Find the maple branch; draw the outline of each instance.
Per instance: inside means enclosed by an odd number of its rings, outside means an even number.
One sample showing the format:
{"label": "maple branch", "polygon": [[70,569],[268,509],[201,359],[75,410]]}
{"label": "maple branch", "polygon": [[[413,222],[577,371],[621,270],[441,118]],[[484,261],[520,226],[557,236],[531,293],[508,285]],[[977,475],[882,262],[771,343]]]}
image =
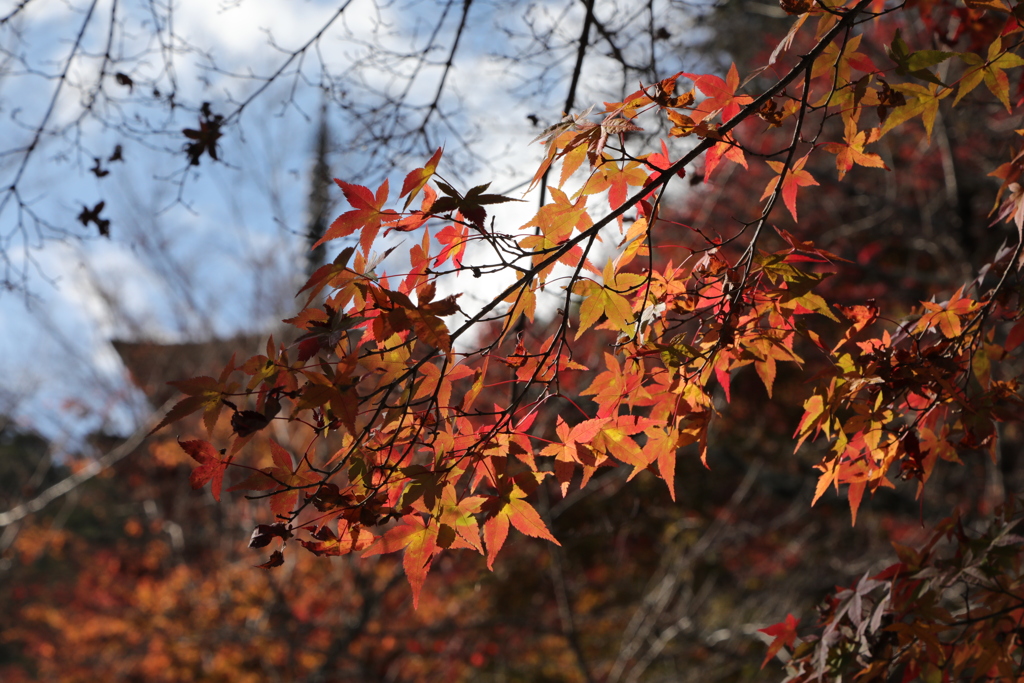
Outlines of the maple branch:
{"label": "maple branch", "polygon": [[[563,110],[563,115],[569,115],[575,104],[576,92],[584,60],[588,47],[590,28],[594,20],[594,0],[581,0],[586,8],[586,12],[579,40],[575,63],[571,77],[568,92]],[[547,184],[551,168],[550,164],[542,177],[539,186],[539,206],[542,207],[546,204]],[[538,226],[537,230],[538,234],[540,230]]]}
{"label": "maple branch", "polygon": [[792,163],[801,134],[808,105],[813,61],[806,64],[804,84],[798,116],[786,158],[781,169],[776,185],[764,208],[749,242],[740,259],[744,264],[744,271],[731,297],[729,314],[730,318],[738,314],[738,305],[743,295],[754,261],[756,246],[766,222],[783,191],[786,177],[792,169]]}
{"label": "maple branch", "polygon": [[289,66],[296,59],[305,54],[308,49],[315,44],[351,4],[352,0],[346,0],[330,18],[304,45],[292,52],[273,74],[265,78],[263,84],[259,87],[237,106],[235,110],[226,116],[224,120],[225,124],[239,117],[245,108],[261,95]]}
{"label": "maple branch", "polygon": [[[425,136],[427,126],[432,115],[438,110],[440,101],[443,94],[445,82],[453,66],[455,55],[466,25],[470,7],[472,4],[473,0],[463,0],[463,9],[459,24],[456,31],[448,57],[445,63],[441,78],[437,87],[434,99],[428,107],[427,112],[421,124],[420,128]],[[431,146],[428,139],[427,146],[429,152]]]}
{"label": "maple branch", "polygon": [[[449,344],[454,345],[455,341],[474,328],[502,303],[519,290],[530,285],[537,276],[582,242],[587,241],[592,244],[602,230],[652,193],[668,183],[678,172],[717,142],[709,137],[704,139],[658,177],[589,228],[568,239],[549,255],[523,272],[521,277],[488,302],[449,336]],[[870,0],[861,1],[846,13],[791,70],[718,129],[721,134],[727,133],[759,110],[761,105],[810,68],[816,58],[847,25],[854,20],[861,9],[869,4]],[[387,408],[387,398],[407,380],[417,374],[422,366],[437,357],[441,349],[435,348],[430,350],[385,386],[379,387],[372,393],[384,392],[373,409],[369,423],[373,424]],[[364,433],[355,438],[346,455],[332,470],[332,474],[340,470],[349,456],[360,448],[367,435]],[[497,429],[503,421],[499,421],[492,429]],[[526,394],[520,394],[520,401]]]}
{"label": "maple branch", "polygon": [[[25,232],[20,213],[28,209],[18,192],[18,186],[27,168],[34,151],[38,146],[55,110],[58,99],[67,81],[71,67],[80,51],[81,45],[93,14],[98,4],[98,0],[93,0],[86,13],[66,59],[64,61],[62,71],[57,77],[57,83],[46,109],[33,131],[32,138],[26,147],[18,151],[22,154],[21,160],[8,187],[3,190],[3,196],[0,200],[0,217],[13,197],[17,201],[19,209],[19,219],[15,230],[9,235],[2,236],[5,242],[13,238],[14,232]],[[27,4],[27,0],[6,17],[4,21],[13,16]],[[2,259],[10,265],[10,259],[4,248]],[[26,235],[24,242],[29,241]]]}
{"label": "maple branch", "polygon": [[2,17],[0,17],[0,25],[6,24],[23,10],[27,7],[26,6],[33,0],[21,0],[12,10]]}
{"label": "maple branch", "polygon": [[[658,177],[588,229],[565,241],[555,252],[527,270],[520,279],[506,288],[449,336],[453,342],[475,326],[478,321],[513,293],[530,282],[547,267],[553,265],[575,246],[596,235],[605,227],[638,204],[652,191],[666,184],[680,171],[715,144],[715,140],[705,138]],[[718,129],[720,133],[728,132],[758,111],[762,105],[798,77],[845,27],[872,0],[862,0],[845,14],[791,70]]]}
{"label": "maple branch", "polygon": [[0,527],[7,526],[41,510],[50,503],[72,491],[78,486],[99,474],[133,452],[148,436],[155,425],[159,424],[174,404],[176,397],[172,397],[152,413],[145,422],[123,442],[99,458],[91,461],[77,472],[48,488],[32,499],[0,514]]}

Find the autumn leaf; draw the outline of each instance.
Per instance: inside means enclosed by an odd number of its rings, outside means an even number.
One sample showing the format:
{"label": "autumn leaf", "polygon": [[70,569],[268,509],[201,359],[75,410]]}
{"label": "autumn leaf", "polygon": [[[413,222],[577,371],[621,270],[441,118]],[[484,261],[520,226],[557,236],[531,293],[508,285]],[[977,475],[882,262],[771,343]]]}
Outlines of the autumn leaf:
{"label": "autumn leaf", "polygon": [[349,268],[349,262],[355,251],[355,247],[347,247],[342,249],[332,263],[321,266],[315,270],[297,294],[310,290],[305,306],[308,306],[324,288],[347,272],[354,274]]}
{"label": "autumn leaf", "polygon": [[616,417],[605,420],[589,442],[583,442],[587,447],[634,467],[628,478],[632,479],[656,460],[658,454],[653,449],[643,448],[631,437],[648,429],[660,426],[660,422],[649,418],[627,415],[620,415]]}
{"label": "autumn leaf", "polygon": [[568,179],[577,171],[588,156],[589,148],[587,144],[578,144],[566,150],[563,156],[562,167],[559,178],[558,187],[561,188]]}
{"label": "autumn leaf", "polygon": [[676,501],[675,480],[676,460],[679,438],[675,430],[665,428],[661,426],[649,426],[646,430],[647,440],[643,448],[648,454],[657,463],[659,475],[667,486],[672,500]]}
{"label": "autumn leaf", "polygon": [[453,529],[457,535],[449,547],[465,547],[473,549],[484,555],[484,548],[481,540],[479,524],[475,516],[480,510],[485,498],[481,496],[467,496],[461,500],[457,500],[457,494],[454,486],[448,486],[443,490],[440,500],[439,522]]}
{"label": "autumn leaf", "polygon": [[[839,43],[835,41],[830,42],[815,61],[812,70],[812,78],[828,77],[836,79],[836,85],[840,88],[850,82],[852,68],[867,74],[876,73],[878,69],[869,57],[859,50],[864,35],[856,35]],[[834,96],[834,92],[828,92],[825,97]],[[954,53],[945,53],[951,56]],[[830,101],[835,103],[834,99]]]}
{"label": "autumn leaf", "polygon": [[456,300],[462,294],[454,294],[437,301],[430,301],[415,305],[408,296],[400,291],[383,289],[374,289],[371,293],[384,314],[377,317],[376,322],[389,330],[387,337],[391,334],[411,330],[422,340],[433,347],[441,349],[447,353],[452,349],[447,327],[441,318],[459,312],[459,307]]}
{"label": "autumn leaf", "polygon": [[403,210],[406,210],[416,196],[423,188],[436,171],[440,159],[442,154],[442,148],[439,147],[424,167],[415,170],[409,173],[404,180],[400,198],[407,196]]}
{"label": "autumn leaf", "polygon": [[765,387],[769,397],[771,397],[777,372],[777,361],[801,362],[800,358],[791,349],[792,340],[790,336],[781,335],[773,331],[769,331],[743,342],[744,355],[752,358],[755,369]]}
{"label": "autumn leaf", "polygon": [[954,106],[966,95],[972,92],[982,80],[991,92],[1004,106],[1008,113],[1012,111],[1009,96],[1009,79],[1005,73],[1006,69],[1024,66],[1024,58],[1007,51],[1003,51],[1001,37],[996,37],[990,44],[985,60],[973,53],[964,53],[960,55],[963,60],[970,67],[961,78],[958,91],[954,101]]}
{"label": "autumn leaf", "polygon": [[484,207],[489,205],[523,201],[518,199],[486,193],[489,183],[473,187],[464,196],[448,184],[438,181],[437,185],[445,195],[436,200],[431,207],[431,211],[436,214],[440,214],[458,212],[475,227],[480,230],[484,230],[487,213]]}
{"label": "autumn leaf", "polygon": [[730,67],[725,80],[715,75],[700,75],[684,74],[694,81],[695,87],[707,96],[694,110],[694,120],[700,122],[721,112],[721,120],[724,124],[738,114],[742,107],[752,102],[753,98],[749,96],[735,94],[740,86],[740,79],[734,62]]}
{"label": "autumn leaf", "polygon": [[[649,154],[644,159],[649,168],[648,171],[650,175],[646,183],[648,185],[660,178],[664,171],[668,170],[672,166],[673,162],[669,154],[665,141],[661,139],[660,144],[662,149],[658,152]],[[682,178],[686,176],[686,169],[680,169],[677,173],[678,177]]]}
{"label": "autumn leaf", "polygon": [[808,154],[796,161],[791,168],[787,170],[783,162],[775,161],[767,161],[768,165],[779,174],[770,181],[760,199],[763,201],[775,192],[780,178],[784,172],[786,177],[783,179],[781,193],[784,201],[794,220],[797,221],[796,196],[799,187],[808,186],[818,186],[817,182],[810,173],[803,168],[809,156]]}
{"label": "autumn leaf", "polygon": [[212,431],[223,406],[222,399],[228,388],[223,380],[219,380],[206,376],[201,376],[186,380],[174,381],[169,384],[188,396],[175,404],[159,423],[151,430],[150,434],[155,433],[164,427],[178,421],[200,409],[204,409],[204,423],[208,432]]}
{"label": "autumn leaf", "polygon": [[465,252],[469,237],[469,232],[466,226],[459,224],[453,224],[441,229],[434,237],[445,246],[434,260],[435,268],[450,260],[457,270],[463,269],[462,258]]}
{"label": "autumn leaf", "polygon": [[530,322],[534,322],[537,302],[536,291],[535,287],[525,287],[513,293],[507,300],[512,306],[509,310],[507,319],[509,328],[515,325],[521,316],[525,315]]}
{"label": "autumn leaf", "polygon": [[305,528],[314,540],[310,541],[299,539],[299,543],[306,549],[318,556],[339,556],[365,549],[371,545],[375,539],[372,533],[358,524],[345,520],[340,520],[338,524],[339,531],[337,537],[326,524],[320,527],[310,526]]}
{"label": "autumn leaf", "polygon": [[886,54],[896,63],[896,73],[901,76],[910,76],[940,86],[944,85],[938,77],[928,69],[952,57],[955,53],[933,50],[911,52],[901,35],[901,30],[897,28],[892,43],[886,47]]}
{"label": "autumn leaf", "polygon": [[930,302],[922,302],[922,306],[929,312],[922,316],[915,327],[919,332],[932,327],[938,327],[944,336],[951,339],[959,336],[962,332],[961,318],[968,316],[978,309],[978,303],[963,297],[963,286],[952,295],[949,301],[941,304]]}
{"label": "autumn leaf", "polygon": [[1007,335],[1005,346],[1005,350],[1010,353],[1024,342],[1024,320],[1016,322]]}
{"label": "autumn leaf", "polygon": [[932,84],[925,86],[917,84],[906,83],[893,85],[891,89],[904,95],[905,103],[895,108],[886,118],[878,136],[882,137],[899,125],[914,118],[920,117],[928,138],[930,140],[935,121],[938,114],[939,102],[953,92],[948,88]]}
{"label": "autumn leaf", "polygon": [[420,515],[404,516],[401,523],[387,532],[362,553],[362,558],[404,550],[403,566],[412,591],[414,609],[418,608],[419,597],[428,572],[438,550],[438,526],[426,523]]}
{"label": "autumn leaf", "polygon": [[636,100],[636,106],[640,108],[652,100],[662,107],[669,108],[683,108],[691,106],[694,101],[694,94],[692,90],[676,95],[678,79],[684,73],[680,72],[673,76],[663,79],[652,86],[654,93],[649,95],[647,87],[635,93],[628,99],[632,100],[635,96],[640,98]]}
{"label": "autumn leaf", "polygon": [[269,420],[264,414],[257,411],[247,410],[233,412],[231,419],[231,425],[234,432],[241,437],[247,437],[265,428],[269,425]]}
{"label": "autumn leaf", "polygon": [[195,460],[199,463],[192,471],[190,475],[190,483],[193,489],[201,489],[207,482],[211,482],[211,491],[215,500],[219,503],[224,474],[230,460],[220,460],[221,452],[217,451],[209,442],[201,440],[191,440],[183,442],[179,440],[178,445]]}
{"label": "autumn leaf", "polygon": [[396,222],[401,214],[383,208],[387,200],[389,192],[387,179],[382,183],[375,196],[367,187],[348,183],[336,178],[335,183],[341,188],[347,200],[353,209],[343,214],[333,222],[323,236],[311,247],[314,248],[328,241],[350,235],[357,230],[361,230],[360,243],[363,253],[368,255],[382,223]]}
{"label": "autumn leaf", "polygon": [[795,642],[797,635],[796,630],[800,620],[793,617],[792,613],[787,615],[786,619],[782,622],[765,628],[759,629],[759,632],[765,633],[773,638],[761,667],[762,670],[772,658],[784,647],[792,647]]}
{"label": "autumn leaf", "polygon": [[689,116],[680,112],[672,110],[666,110],[666,115],[672,125],[668,134],[673,137],[686,137],[696,132],[699,124]]}
{"label": "autumn leaf", "polygon": [[748,167],[747,162],[742,147],[729,140],[722,140],[707,151],[705,158],[705,177],[710,176],[720,163],[722,159],[726,159],[746,168]]}
{"label": "autumn leaf", "polygon": [[786,310],[791,310],[796,314],[816,313],[824,316],[838,323],[838,318],[833,314],[824,298],[811,290],[832,273],[826,272],[803,272],[794,268],[784,276],[786,288],[778,300],[780,308]]}
{"label": "autumn leaf", "polygon": [[286,541],[292,537],[292,533],[286,524],[278,522],[273,524],[259,524],[253,531],[248,546],[250,548],[260,548],[268,546],[271,542],[273,538],[280,538],[282,542]]}
{"label": "autumn leaf", "polygon": [[266,562],[255,566],[258,568],[269,570],[284,565],[284,558],[282,550],[275,550]]}
{"label": "autumn leaf", "polygon": [[409,232],[421,229],[432,216],[432,211],[437,195],[436,191],[431,186],[427,185],[423,187],[423,198],[421,204],[421,208],[406,215],[389,227],[384,234],[386,236],[394,231],[401,232]]}
{"label": "autumn leaf", "polygon": [[1018,241],[1024,240],[1024,190],[1019,182],[1010,182],[1006,188],[1009,191],[999,208],[995,218],[991,223],[994,224],[1002,220],[1009,222],[1011,221],[1016,225],[1018,232]]}
{"label": "autumn leaf", "polygon": [[573,292],[583,297],[579,312],[579,322],[576,335],[576,340],[603,316],[607,317],[609,324],[623,333],[631,333],[636,321],[631,306],[625,295],[640,285],[644,279],[640,275],[627,273],[617,273],[614,269],[614,261],[608,260],[603,273],[604,284],[599,284],[591,280],[579,280]]}
{"label": "autumn leaf", "polygon": [[613,160],[605,159],[598,168],[581,191],[581,194],[589,195],[594,194],[607,190],[609,206],[613,210],[618,209],[626,199],[630,187],[642,187],[648,180],[648,174],[640,161],[629,161],[621,166]]}
{"label": "autumn leaf", "polygon": [[508,534],[510,524],[525,535],[551,541],[557,545],[561,545],[551,534],[535,509],[525,501],[526,494],[518,485],[513,483],[507,495],[490,498],[484,505],[484,510],[489,516],[483,526],[483,535],[487,553],[487,567],[492,570],[494,559],[504,544]]}
{"label": "autumn leaf", "polygon": [[877,140],[880,136],[880,131],[876,128],[866,131],[858,131],[856,122],[850,117],[846,122],[844,143],[827,143],[822,146],[828,152],[836,155],[836,166],[839,173],[839,180],[842,180],[845,175],[855,164],[863,166],[889,169],[878,154],[864,153],[865,146]]}
{"label": "autumn leaf", "polygon": [[816,393],[803,402],[804,413],[793,436],[798,439],[793,452],[797,452],[803,443],[812,433],[816,436],[824,427],[828,435],[827,429],[831,415],[826,409],[823,397]]}
{"label": "autumn leaf", "polygon": [[189,396],[176,403],[160,422],[151,430],[150,436],[166,426],[182,419],[202,408],[208,405],[207,400],[202,396]]}
{"label": "autumn leaf", "polygon": [[586,196],[581,196],[573,203],[564,192],[557,188],[549,188],[553,201],[540,208],[537,213],[530,221],[523,225],[522,229],[537,227],[547,239],[556,244],[568,239],[572,234],[574,229],[584,231],[590,228],[593,223],[586,209]]}
{"label": "autumn leaf", "polygon": [[642,387],[642,378],[634,369],[619,363],[615,356],[605,352],[604,357],[606,370],[598,374],[588,388],[579,393],[584,396],[593,395],[595,401],[600,407],[596,419],[606,418],[618,414],[619,406],[631,400],[640,400],[649,399],[650,395]]}

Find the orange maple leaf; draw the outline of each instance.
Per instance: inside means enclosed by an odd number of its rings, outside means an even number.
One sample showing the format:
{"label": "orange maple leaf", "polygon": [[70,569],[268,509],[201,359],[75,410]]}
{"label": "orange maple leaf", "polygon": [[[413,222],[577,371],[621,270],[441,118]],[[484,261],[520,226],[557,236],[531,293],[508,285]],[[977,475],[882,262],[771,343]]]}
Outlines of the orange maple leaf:
{"label": "orange maple leaf", "polygon": [[867,131],[857,131],[857,124],[851,117],[846,120],[844,143],[827,143],[822,146],[828,152],[836,155],[836,163],[840,181],[855,164],[868,167],[882,168],[889,171],[887,166],[879,155],[864,152],[864,147],[880,138],[880,131],[877,127]]}
{"label": "orange maple leaf", "polygon": [[423,168],[416,169],[407,175],[404,181],[400,197],[404,197],[408,195],[404,207],[406,209],[434,174],[442,154],[443,148],[438,148]]}
{"label": "orange maple leaf", "polygon": [[734,162],[748,169],[748,167],[742,147],[729,140],[722,140],[714,145],[706,154],[705,159],[705,176],[709,177],[723,158]]}
{"label": "orange maple leaf", "polygon": [[[794,163],[792,167],[786,171],[781,190],[783,199],[794,220],[797,221],[796,197],[799,186],[818,186],[817,182],[810,173],[803,168],[808,158],[809,153]],[[785,163],[777,161],[768,161],[769,166],[779,174],[769,182],[760,200],[764,200],[775,191],[785,169]]]}
{"label": "orange maple leaf", "polygon": [[623,204],[627,198],[629,186],[641,187],[648,182],[648,174],[639,161],[630,161],[620,167],[615,161],[606,158],[598,169],[598,173],[592,176],[581,193],[587,195],[595,194],[607,190],[610,208],[614,210]]}
{"label": "orange maple leaf", "polygon": [[391,529],[363,552],[362,557],[391,553],[404,549],[403,566],[412,591],[414,609],[418,608],[418,599],[430,567],[438,549],[438,536],[439,526],[429,525],[418,515],[410,515],[402,518],[402,523]]}
{"label": "orange maple leaf", "polygon": [[438,241],[445,246],[433,262],[435,268],[450,259],[456,269],[462,270],[462,260],[469,238],[469,229],[463,224],[453,224],[442,229],[435,236]]}
{"label": "orange maple leaf", "polygon": [[586,197],[581,195],[573,204],[567,195],[557,188],[550,188],[550,193],[554,201],[540,208],[535,216],[521,228],[537,227],[549,240],[555,243],[560,243],[571,236],[574,228],[583,231],[591,227],[593,223],[586,209]]}
{"label": "orange maple leaf", "polygon": [[510,524],[522,533],[532,537],[546,539],[560,546],[560,544],[547,528],[537,511],[525,501],[526,494],[517,484],[512,484],[511,490],[506,496],[493,498],[489,501],[491,507],[498,507],[485,522],[483,528],[485,542],[487,550],[487,566],[492,570],[494,559],[506,540]]}

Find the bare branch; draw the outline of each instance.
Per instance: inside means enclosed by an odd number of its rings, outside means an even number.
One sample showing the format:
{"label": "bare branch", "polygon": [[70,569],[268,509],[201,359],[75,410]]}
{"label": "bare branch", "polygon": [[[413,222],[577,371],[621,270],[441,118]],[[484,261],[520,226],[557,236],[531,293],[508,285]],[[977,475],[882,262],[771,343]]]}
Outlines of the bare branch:
{"label": "bare branch", "polygon": [[28,501],[0,514],[0,527],[5,527],[41,510],[55,500],[69,493],[85,482],[96,476],[136,450],[150,433],[154,426],[158,424],[169,411],[176,398],[167,401],[152,413],[145,423],[122,443],[102,456],[90,462],[79,471],[48,488]]}

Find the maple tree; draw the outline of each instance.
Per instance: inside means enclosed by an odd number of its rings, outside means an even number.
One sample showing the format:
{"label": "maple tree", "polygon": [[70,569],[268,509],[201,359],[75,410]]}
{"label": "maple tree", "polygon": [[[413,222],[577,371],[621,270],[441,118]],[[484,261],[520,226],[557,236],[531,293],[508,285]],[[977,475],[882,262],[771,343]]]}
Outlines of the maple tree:
{"label": "maple tree", "polygon": [[[941,108],[1000,106],[1012,117],[1018,105],[1006,72],[1024,64],[1017,53],[1022,26],[1016,9],[999,2],[888,7],[877,0],[783,4],[794,17],[792,29],[758,76],[760,95],[745,95],[735,65],[725,78],[681,72],[605,105],[599,122],[572,114],[540,136],[547,149],[534,183],[559,162],[563,170],[549,202],[516,234],[484,208],[512,200],[477,187],[462,193],[441,177],[440,151],[403,183],[404,208],[391,209],[387,180],[375,191],[338,180],[353,209],[334,222],[322,241],[360,235],[306,282],[306,307],[290,321],[302,334],[293,346],[267,344],[266,353],[227,367],[219,377],[180,382],[187,396],[163,423],[202,409],[210,425],[227,406],[235,435],[222,451],[202,439],[181,443],[197,464],[191,482],[220,494],[226,472],[242,473],[229,489],[267,500],[276,521],[256,527],[251,545],[274,548],[266,568],[287,562],[281,548],[298,545],[315,554],[372,556],[400,551],[415,605],[433,564],[453,550],[475,551],[492,567],[511,530],[558,544],[530,498],[550,478],[564,496],[609,465],[654,472],[675,495],[675,471],[688,446],[708,467],[708,434],[731,398],[732,379],[750,365],[771,398],[783,369],[813,370],[795,429],[796,448],[820,453],[815,503],[829,490],[843,490],[854,525],[865,497],[906,480],[921,494],[941,462],[999,455],[999,424],[1017,419],[1020,402],[1017,350],[1023,337],[1017,274],[1024,248],[1019,134],[1005,125],[1010,160],[989,172],[1001,181],[992,215],[1017,227],[983,267],[940,301],[920,301],[910,310],[886,311],[875,301],[828,301],[826,279],[846,267],[846,258],[814,242],[815,226],[782,227],[776,206],[781,199],[795,223],[798,200],[820,183],[808,164],[830,157],[841,181],[858,166],[884,173],[888,166],[870,146],[919,124],[929,142]],[[854,674],[863,679],[1014,678],[1019,670],[1021,602],[1018,514],[1012,498],[980,533],[951,517],[920,550],[899,548],[899,562],[828,597],[819,625],[804,631],[792,616],[764,631],[773,639],[768,657],[787,651],[791,679]],[[663,219],[665,189],[703,155],[707,179],[729,164],[771,168],[760,210],[728,234],[697,230],[680,261],[655,259],[669,222]],[[626,135],[650,116],[670,119],[673,137],[694,140],[674,161],[666,145],[654,155],[631,152]],[[386,275],[372,250],[380,229],[423,230],[403,273]],[[463,312],[456,291],[483,272],[511,272],[516,279],[480,308]],[[586,344],[602,346],[602,367],[576,395],[566,393],[567,378],[589,369],[579,362]],[[522,326],[545,315],[537,300],[552,294],[559,307],[543,338],[526,344]],[[301,450],[289,451],[265,428],[276,423],[308,435]],[[460,252],[469,248],[495,255],[473,266]],[[558,410],[554,429],[537,427],[539,415]],[[564,188],[576,176],[587,177],[572,195]],[[619,228],[618,247],[598,249]],[[912,16],[924,17],[924,29],[911,31]],[[447,240],[437,250],[432,229]]]}
{"label": "maple tree", "polygon": [[[922,506],[945,469],[1004,459],[1020,409],[1020,350],[1024,337],[1018,273],[1024,251],[1023,147],[1013,126],[1019,106],[1021,12],[999,0],[958,5],[938,0],[908,6],[863,1],[784,3],[793,27],[762,68],[744,83],[735,64],[724,75],[679,73],[641,87],[597,116],[571,113],[541,136],[545,156],[533,182],[561,167],[549,201],[518,230],[501,222],[507,198],[479,186],[462,190],[445,178],[442,150],[406,177],[396,201],[386,180],[375,189],[337,181],[350,206],[320,240],[341,245],[333,262],[315,270],[300,293],[296,340],[228,365],[220,375],[176,382],[185,395],[160,426],[200,413],[211,436],[181,439],[179,457],[194,462],[189,482],[220,500],[244,492],[263,513],[249,544],[264,551],[268,571],[294,563],[302,552],[363,562],[396,552],[421,611],[435,590],[429,578],[447,558],[477,554],[489,569],[507,560],[510,531],[561,544],[538,499],[584,491],[613,466],[630,479],[649,471],[675,500],[688,494],[676,472],[699,461],[715,476],[714,429],[743,425],[733,412],[776,411],[803,467],[814,467],[816,505],[840,491],[855,525],[871,497],[907,486]],[[1023,599],[1018,505],[1011,494],[989,502],[981,523],[953,502],[928,503],[948,515],[922,543],[897,545],[895,562],[827,595],[817,620],[786,613],[762,630],[769,642],[763,666],[782,657],[790,680],[848,677],[870,680],[1018,679]],[[937,127],[963,112],[990,125],[994,150],[970,165],[993,177],[985,256],[976,271],[905,291],[857,285],[857,269],[879,255],[853,238],[831,239],[820,193],[898,170],[939,146]],[[681,220],[666,198],[667,187],[700,177],[733,199],[716,207],[726,218]],[[472,308],[457,294],[492,272],[512,279],[482,306]],[[671,138],[653,152],[632,150],[630,136],[652,119],[668,122]],[[406,265],[373,250],[390,230],[415,234]],[[619,680],[616,662],[603,675]]]}

